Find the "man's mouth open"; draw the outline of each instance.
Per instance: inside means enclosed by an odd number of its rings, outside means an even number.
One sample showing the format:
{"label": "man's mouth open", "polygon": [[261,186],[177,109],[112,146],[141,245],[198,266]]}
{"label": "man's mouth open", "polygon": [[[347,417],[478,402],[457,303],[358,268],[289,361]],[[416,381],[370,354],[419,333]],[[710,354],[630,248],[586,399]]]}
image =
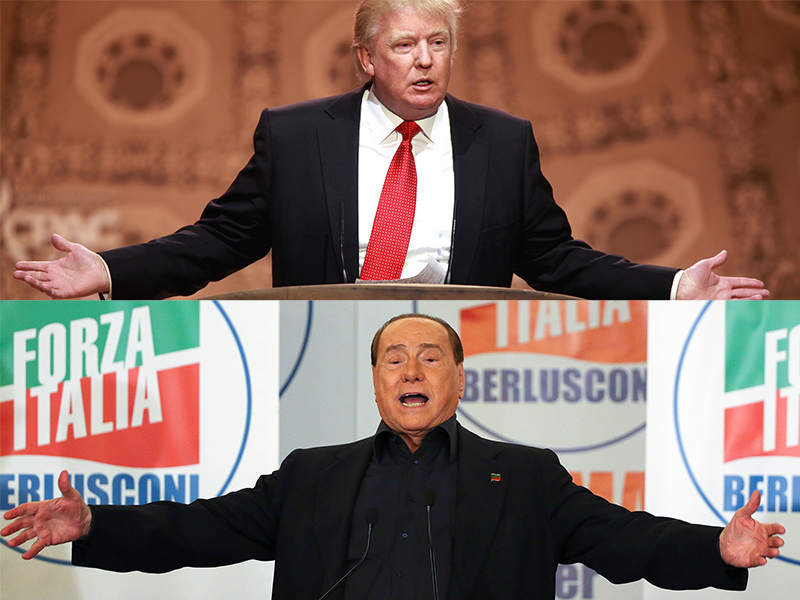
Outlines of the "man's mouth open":
{"label": "man's mouth open", "polygon": [[422,80],[415,81],[412,85],[415,89],[420,90],[426,90],[430,89],[433,85],[433,81],[429,79],[420,79]]}
{"label": "man's mouth open", "polygon": [[417,407],[422,406],[427,403],[429,397],[419,394],[406,394],[400,397],[400,401],[404,406],[409,407]]}

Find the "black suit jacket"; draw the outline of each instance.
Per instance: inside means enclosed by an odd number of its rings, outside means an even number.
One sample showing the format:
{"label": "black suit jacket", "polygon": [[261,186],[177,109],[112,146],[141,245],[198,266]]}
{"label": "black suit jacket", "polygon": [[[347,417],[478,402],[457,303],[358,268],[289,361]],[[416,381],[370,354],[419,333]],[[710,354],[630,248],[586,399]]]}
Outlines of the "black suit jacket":
{"label": "black suit jacket", "polygon": [[[747,570],[727,568],[717,551],[720,528],[695,525],[625,509],[609,503],[574,483],[551,451],[488,441],[459,427],[457,497],[452,575],[448,596],[449,600],[527,598],[552,600],[555,596],[555,573],[558,563],[583,562],[614,582],[626,582],[644,578],[661,587],[685,589],[713,586],[725,589],[745,589]],[[372,454],[372,438],[345,445],[294,451],[274,474],[261,477],[254,488],[186,505],[162,502],[140,507],[92,506],[92,529],[87,539],[73,544],[73,564],[119,571],[163,572],[184,566],[216,566],[250,559],[275,560],[273,599],[317,599],[344,574],[354,502]],[[491,480],[492,473],[500,474],[500,482]]]}
{"label": "black suit jacket", "polygon": [[[223,196],[209,203],[198,222],[171,235],[150,242],[100,253],[110,267],[115,299],[160,298],[176,295],[187,295],[273,252],[273,285],[278,286],[341,283],[358,277],[358,133],[363,87],[346,94],[263,111],[254,136],[254,155]],[[448,97],[455,173],[455,216],[450,283],[508,287],[515,272],[536,289],[590,298],[667,299],[676,269],[633,264],[618,256],[603,254],[572,238],[567,218],[553,200],[551,187],[541,173],[538,152],[530,122],[496,110]]]}

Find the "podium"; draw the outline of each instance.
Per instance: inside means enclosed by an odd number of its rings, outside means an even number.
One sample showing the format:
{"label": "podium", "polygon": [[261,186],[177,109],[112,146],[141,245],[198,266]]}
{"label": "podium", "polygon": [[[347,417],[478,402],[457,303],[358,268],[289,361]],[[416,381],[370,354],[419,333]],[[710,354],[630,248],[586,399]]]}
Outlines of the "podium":
{"label": "podium", "polygon": [[205,300],[472,300],[572,300],[577,298],[565,295],[521,289],[483,286],[380,283],[360,283],[356,284],[342,284],[293,286],[248,290],[219,294],[201,298]]}

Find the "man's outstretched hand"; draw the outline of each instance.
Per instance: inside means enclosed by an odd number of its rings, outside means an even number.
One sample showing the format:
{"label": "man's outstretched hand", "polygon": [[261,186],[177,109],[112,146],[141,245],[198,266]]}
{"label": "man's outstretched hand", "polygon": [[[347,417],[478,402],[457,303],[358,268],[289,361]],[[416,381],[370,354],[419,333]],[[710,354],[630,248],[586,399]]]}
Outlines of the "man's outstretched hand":
{"label": "man's outstretched hand", "polygon": [[777,523],[763,524],[751,518],[758,508],[762,497],[758,491],[754,491],[746,505],[737,511],[720,535],[720,553],[724,561],[729,565],[742,568],[747,568],[765,565],[768,558],[776,558],[780,552],[779,548],[784,544],[783,538],[777,537],[785,533],[785,528]]}
{"label": "man's outstretched hand", "polygon": [[57,250],[65,252],[66,256],[54,261],[21,261],[16,264],[15,278],[23,281],[35,289],[42,292],[55,299],[80,298],[110,291],[106,269],[100,256],[83,246],[66,240],[57,234],[53,234],[50,241]]}
{"label": "man's outstretched hand", "polygon": [[67,471],[63,470],[60,475],[58,482],[62,497],[43,501],[25,503],[6,512],[3,517],[8,520],[16,519],[0,531],[0,535],[7,536],[20,532],[16,536],[8,541],[8,545],[13,548],[35,538],[33,545],[21,556],[25,559],[31,559],[47,546],[55,545],[78,540],[88,534],[91,522],[91,512],[78,491],[70,484]]}
{"label": "man's outstretched hand", "polygon": [[763,299],[769,297],[770,293],[764,286],[763,282],[757,279],[742,277],[726,277],[717,275],[714,270],[724,265],[727,260],[727,251],[724,250],[712,258],[702,260],[685,270],[681,277],[676,294],[676,299],[697,300]]}

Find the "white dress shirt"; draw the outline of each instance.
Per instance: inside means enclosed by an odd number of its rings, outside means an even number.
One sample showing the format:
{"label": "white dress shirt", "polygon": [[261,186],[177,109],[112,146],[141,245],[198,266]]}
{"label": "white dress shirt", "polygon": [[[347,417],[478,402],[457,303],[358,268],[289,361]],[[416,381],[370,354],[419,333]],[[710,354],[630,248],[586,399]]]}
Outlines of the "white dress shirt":
{"label": "white dress shirt", "polygon": [[[417,172],[417,195],[415,216],[409,243],[409,249],[401,277],[406,278],[419,274],[428,263],[430,255],[447,271],[450,254],[455,191],[450,123],[447,105],[443,102],[434,115],[417,121],[422,131],[413,138],[412,146]],[[390,163],[402,139],[401,135],[394,130],[403,120],[385,108],[368,89],[363,95],[359,130],[358,193],[359,272],[363,264],[382,189]]]}

